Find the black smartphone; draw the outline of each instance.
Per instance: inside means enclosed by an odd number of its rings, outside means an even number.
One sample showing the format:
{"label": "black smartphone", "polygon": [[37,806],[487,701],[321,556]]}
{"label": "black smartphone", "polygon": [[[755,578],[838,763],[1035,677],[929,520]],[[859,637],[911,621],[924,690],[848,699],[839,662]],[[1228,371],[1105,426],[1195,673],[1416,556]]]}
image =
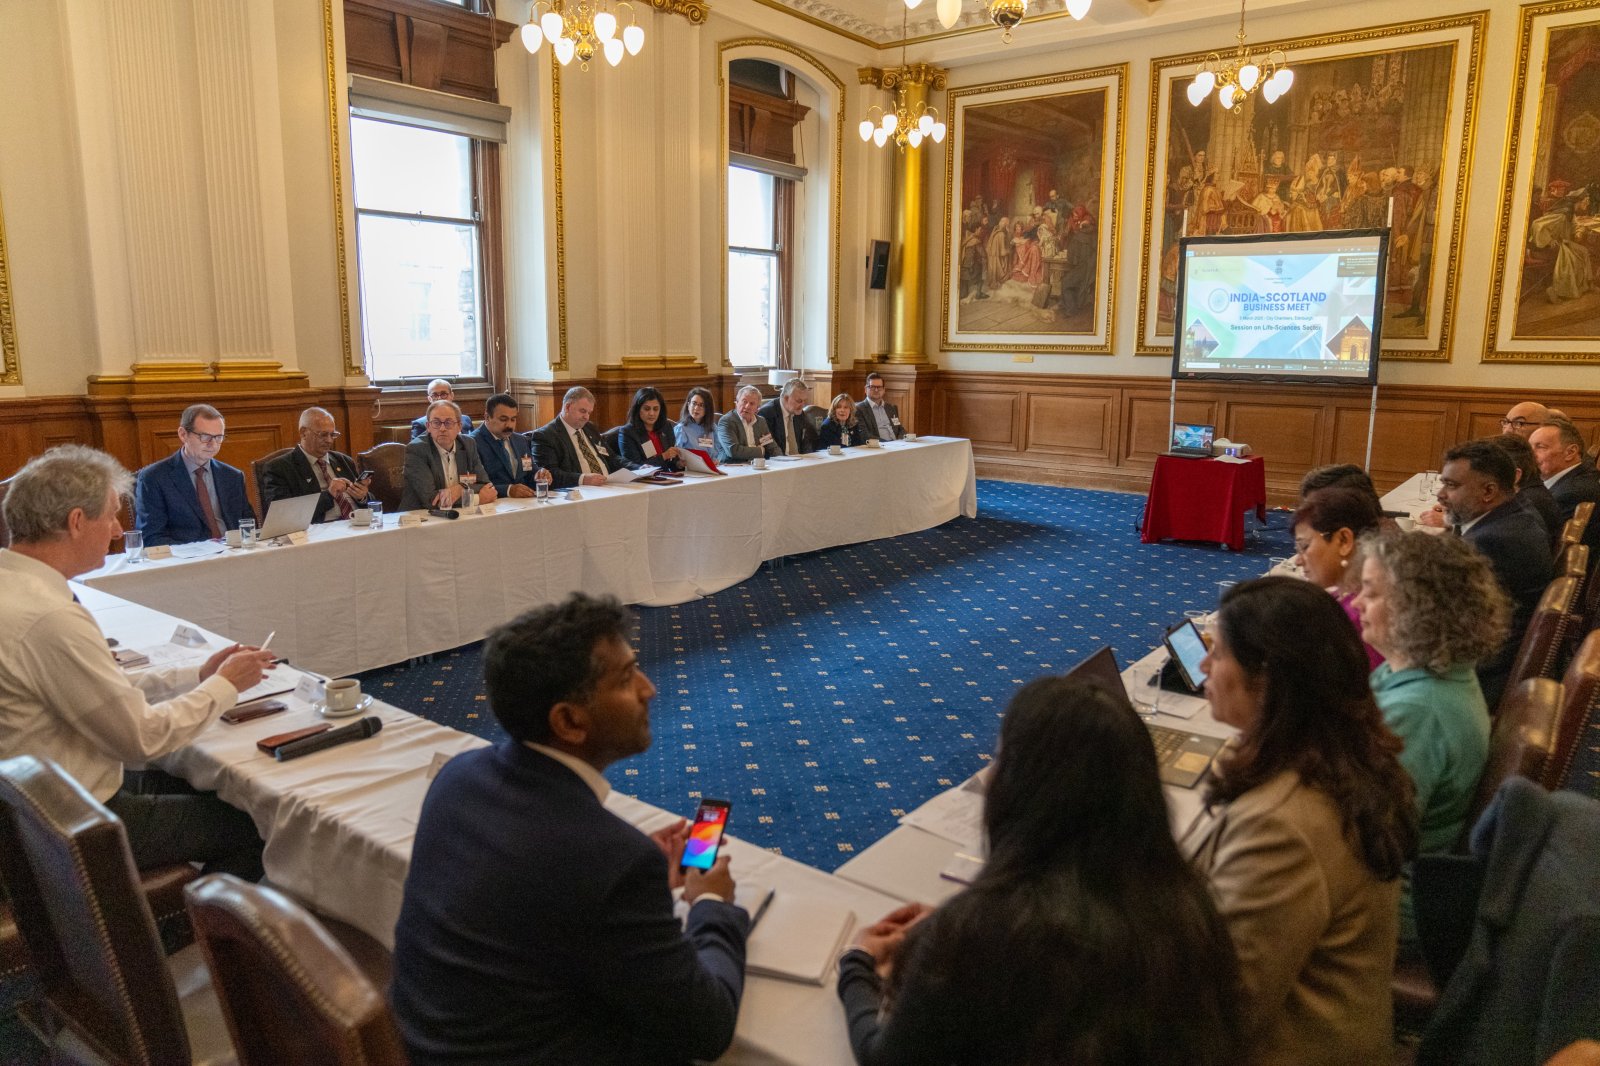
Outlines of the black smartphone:
{"label": "black smartphone", "polygon": [[364,470],[359,472],[357,480],[364,483],[370,482],[374,475],[373,470]]}
{"label": "black smartphone", "polygon": [[715,863],[722,844],[731,808],[730,801],[715,799],[702,799],[693,820],[685,846],[682,861],[682,870],[694,869],[708,872]]}
{"label": "black smartphone", "polygon": [[1193,692],[1202,693],[1206,682],[1206,675],[1200,664],[1209,652],[1203,637],[1192,620],[1186,619],[1182,623],[1169,630],[1164,638],[1164,643],[1182,678]]}

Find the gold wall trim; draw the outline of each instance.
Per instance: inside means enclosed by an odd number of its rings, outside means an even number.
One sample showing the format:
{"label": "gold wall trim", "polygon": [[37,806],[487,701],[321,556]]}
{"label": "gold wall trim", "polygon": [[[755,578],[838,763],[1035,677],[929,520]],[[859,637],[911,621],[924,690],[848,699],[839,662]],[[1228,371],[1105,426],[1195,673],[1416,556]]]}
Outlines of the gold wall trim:
{"label": "gold wall trim", "polygon": [[550,48],[552,129],[551,133],[554,189],[558,341],[557,358],[550,364],[552,372],[569,370],[565,227],[563,189],[564,185],[561,107],[561,67],[554,54],[554,50]]}
{"label": "gold wall trim", "polygon": [[[1124,63],[1011,81],[957,87],[947,91],[944,111],[951,132],[945,152],[945,168],[940,349],[948,351],[1019,352],[1111,355],[1115,353],[1116,311],[1119,276],[1120,225],[1123,182],[1127,87],[1131,65]],[[1102,145],[1103,168],[1111,170],[1111,199],[1109,216],[1109,267],[1106,284],[1105,342],[1092,344],[1046,343],[1004,345],[951,341],[950,288],[952,277],[953,176],[960,133],[956,129],[956,101],[964,96],[1034,88],[1109,77],[1115,82],[1113,107],[1117,125],[1114,145]]]}
{"label": "gold wall trim", "polygon": [[[1438,346],[1433,349],[1390,349],[1386,343],[1380,357],[1385,360],[1420,362],[1449,362],[1460,269],[1461,252],[1472,161],[1475,153],[1477,104],[1481,90],[1482,62],[1489,12],[1484,10],[1447,17],[1383,25],[1321,35],[1252,43],[1256,50],[1280,49],[1286,52],[1351,44],[1374,43],[1371,49],[1318,58],[1323,59],[1357,58],[1393,50],[1395,43],[1386,39],[1403,35],[1470,28],[1468,42],[1439,41],[1455,45],[1450,78],[1453,87],[1464,43],[1467,53],[1467,75],[1463,93],[1461,151],[1457,166],[1451,245],[1444,259],[1445,273]],[[1149,259],[1152,231],[1158,220],[1155,180],[1158,155],[1166,150],[1159,124],[1163,73],[1178,66],[1196,66],[1208,55],[1204,50],[1177,55],[1158,57],[1151,61],[1150,98],[1145,187],[1146,206],[1141,248],[1135,354],[1171,357],[1172,345],[1157,346],[1145,343],[1151,307],[1151,263]],[[1452,128],[1447,126],[1444,139],[1448,142]]]}
{"label": "gold wall trim", "polygon": [[345,227],[346,205],[343,175],[342,116],[338,101],[338,76],[334,28],[334,0],[323,0],[324,51],[328,105],[329,144],[333,192],[334,236],[342,350],[346,376],[365,376],[365,368],[356,358],[353,350],[349,282],[347,233]]}
{"label": "gold wall trim", "polygon": [[840,331],[844,129],[846,120],[847,96],[845,83],[825,64],[813,54],[790,43],[770,38],[739,38],[718,43],[717,83],[719,90],[719,159],[723,162],[719,179],[719,252],[721,279],[721,334],[719,341],[723,365],[729,365],[727,354],[727,203],[728,103],[726,97],[726,52],[737,48],[767,47],[788,53],[808,63],[826,77],[838,92],[838,103],[834,116],[834,151],[831,188],[832,256],[832,289],[830,299],[830,336],[829,363],[836,366],[841,360],[839,346]]}
{"label": "gold wall trim", "polygon": [[701,0],[647,0],[655,10],[668,14],[680,15],[696,26],[703,25],[709,16],[710,10],[709,6]]}
{"label": "gold wall trim", "polygon": [[3,204],[0,204],[0,386],[20,386],[22,382],[10,281],[8,253],[4,219]]}
{"label": "gold wall trim", "polygon": [[[1600,351],[1543,351],[1499,348],[1499,339],[1506,288],[1506,273],[1512,218],[1511,211],[1517,178],[1517,164],[1523,133],[1523,116],[1530,79],[1542,83],[1544,70],[1529,71],[1534,23],[1538,18],[1588,10],[1600,12],[1600,0],[1557,0],[1546,3],[1522,6],[1512,97],[1503,152],[1503,183],[1499,202],[1502,206],[1497,222],[1489,308],[1482,359],[1483,363],[1586,363],[1600,361]],[[1536,344],[1551,337],[1528,337],[1524,343]],[[1545,46],[1544,65],[1549,62],[1547,29]],[[1535,122],[1532,133],[1536,138],[1539,122]],[[1542,119],[1542,102],[1535,118]],[[1515,287],[1520,294],[1520,273]],[[1518,342],[1514,334],[1509,341]]]}

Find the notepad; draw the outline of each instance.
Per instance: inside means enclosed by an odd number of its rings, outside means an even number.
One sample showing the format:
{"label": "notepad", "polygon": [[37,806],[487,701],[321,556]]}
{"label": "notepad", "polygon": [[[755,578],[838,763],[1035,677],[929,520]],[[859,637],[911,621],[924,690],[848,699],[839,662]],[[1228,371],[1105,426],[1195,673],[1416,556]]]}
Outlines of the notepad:
{"label": "notepad", "polygon": [[[857,919],[854,911],[842,904],[809,896],[796,889],[778,888],[760,922],[751,933],[746,948],[746,973],[823,986],[832,971],[845,940],[854,928]],[[768,885],[746,880],[739,883],[736,901],[753,915],[769,890]]]}

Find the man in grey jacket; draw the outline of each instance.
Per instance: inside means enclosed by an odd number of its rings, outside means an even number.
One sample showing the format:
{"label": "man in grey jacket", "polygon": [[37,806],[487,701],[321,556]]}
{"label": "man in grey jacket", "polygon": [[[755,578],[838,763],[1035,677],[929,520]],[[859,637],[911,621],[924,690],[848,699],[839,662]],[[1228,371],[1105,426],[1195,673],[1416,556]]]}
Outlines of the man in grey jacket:
{"label": "man in grey jacket", "polygon": [[461,478],[469,476],[475,479],[479,502],[491,502],[498,496],[477,453],[473,440],[461,434],[461,412],[454,402],[446,400],[431,404],[426,415],[428,436],[407,444],[403,475],[404,485],[400,507],[404,510],[456,507],[466,495]]}
{"label": "man in grey jacket", "polygon": [[734,410],[723,415],[716,426],[716,459],[718,463],[735,462],[749,462],[758,457],[779,455],[778,448],[766,422],[757,412],[761,399],[759,390],[755,386],[745,385],[738,391]]}

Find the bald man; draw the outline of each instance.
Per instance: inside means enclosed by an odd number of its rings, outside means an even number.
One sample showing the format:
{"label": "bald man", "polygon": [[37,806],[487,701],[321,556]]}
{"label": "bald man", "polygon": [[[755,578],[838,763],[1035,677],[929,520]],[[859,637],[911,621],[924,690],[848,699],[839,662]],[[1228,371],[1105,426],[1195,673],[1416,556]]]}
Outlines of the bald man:
{"label": "bald man", "polygon": [[300,444],[263,467],[264,509],[276,500],[317,493],[322,494],[313,522],[320,523],[348,518],[353,509],[366,504],[369,491],[367,482],[362,480],[353,457],[334,448],[341,435],[331,414],[323,408],[311,407],[302,412],[298,423]]}
{"label": "bald man", "polygon": [[1506,434],[1514,434],[1527,439],[1535,429],[1547,424],[1550,420],[1550,411],[1545,405],[1530,400],[1514,405],[1500,421],[1501,431]]}

